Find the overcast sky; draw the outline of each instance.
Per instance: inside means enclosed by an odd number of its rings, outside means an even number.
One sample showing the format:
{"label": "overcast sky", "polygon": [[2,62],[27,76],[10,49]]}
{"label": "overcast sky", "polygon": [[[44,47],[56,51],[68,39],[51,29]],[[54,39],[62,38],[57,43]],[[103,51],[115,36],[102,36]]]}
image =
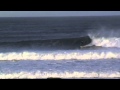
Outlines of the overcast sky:
{"label": "overcast sky", "polygon": [[43,17],[46,16],[44,17],[49,16],[98,16],[113,15],[120,15],[120,11],[0,11],[0,17],[38,17],[41,16]]}

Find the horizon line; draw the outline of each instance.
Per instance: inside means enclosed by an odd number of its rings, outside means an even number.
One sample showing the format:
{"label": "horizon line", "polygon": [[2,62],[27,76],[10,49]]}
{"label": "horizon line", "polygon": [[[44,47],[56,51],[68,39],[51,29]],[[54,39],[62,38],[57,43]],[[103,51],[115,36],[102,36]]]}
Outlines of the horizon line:
{"label": "horizon line", "polygon": [[74,15],[75,16],[70,15],[72,16],[0,16],[0,18],[3,17],[86,17],[99,16],[97,17],[102,16],[120,16],[120,15],[84,15],[80,16]]}

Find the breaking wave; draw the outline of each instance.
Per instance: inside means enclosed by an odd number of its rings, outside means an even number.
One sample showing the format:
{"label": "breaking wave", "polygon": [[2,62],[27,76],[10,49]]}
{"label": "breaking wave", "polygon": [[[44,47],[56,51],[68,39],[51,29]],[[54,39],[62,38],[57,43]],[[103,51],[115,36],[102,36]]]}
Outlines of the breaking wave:
{"label": "breaking wave", "polygon": [[108,29],[104,27],[98,30],[96,30],[93,32],[94,31],[89,32],[89,36],[92,40],[92,44],[96,46],[107,47],[115,47],[120,48],[120,37],[119,32],[120,34],[119,29],[114,29],[116,30],[112,29]]}
{"label": "breaking wave", "polygon": [[16,73],[4,74],[0,74],[0,78],[3,79],[11,79],[18,78],[16,79],[23,78],[27,78],[31,79],[40,78],[46,78],[44,79],[51,78],[120,78],[120,73],[118,72],[113,72],[111,73],[107,72],[109,73],[105,72],[107,73],[99,72],[90,72],[92,73],[86,72],[66,72],[62,73],[52,72],[38,72],[40,71],[34,72],[27,72],[21,71],[23,72]]}
{"label": "breaking wave", "polygon": [[29,49],[33,48],[36,49],[34,48],[43,49],[73,49],[80,48],[80,46],[83,46],[88,44],[92,42],[91,38],[88,36],[83,36],[85,37],[72,38],[68,38],[54,39],[40,40],[33,40],[23,41],[19,41],[9,42],[11,41],[7,42],[0,42],[0,47],[7,48],[25,48]]}
{"label": "breaking wave", "polygon": [[96,46],[109,47],[116,47],[120,48],[120,38],[116,37],[108,37],[110,38],[103,37],[97,38],[96,37],[92,38],[92,41],[93,39],[92,44]]}
{"label": "breaking wave", "polygon": [[54,51],[40,52],[32,52],[28,51],[18,52],[0,53],[0,60],[90,60],[105,59],[120,59],[120,52],[116,51],[98,50],[100,51],[92,50],[82,50],[84,51],[76,50],[70,50],[66,51],[62,50],[63,51],[56,51],[58,52]]}

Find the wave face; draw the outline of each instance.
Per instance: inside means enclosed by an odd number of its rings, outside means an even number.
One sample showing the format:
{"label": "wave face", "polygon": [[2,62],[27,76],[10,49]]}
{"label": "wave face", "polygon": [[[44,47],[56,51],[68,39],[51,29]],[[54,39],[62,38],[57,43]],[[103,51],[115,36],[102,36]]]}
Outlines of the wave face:
{"label": "wave face", "polygon": [[79,46],[84,46],[92,42],[91,38],[88,36],[83,36],[85,37],[74,38],[70,38],[56,39],[42,40],[34,40],[26,41],[12,42],[0,42],[0,47],[2,47],[7,48],[5,47],[14,48],[12,47],[17,48],[31,48],[46,49],[76,49],[81,47]]}

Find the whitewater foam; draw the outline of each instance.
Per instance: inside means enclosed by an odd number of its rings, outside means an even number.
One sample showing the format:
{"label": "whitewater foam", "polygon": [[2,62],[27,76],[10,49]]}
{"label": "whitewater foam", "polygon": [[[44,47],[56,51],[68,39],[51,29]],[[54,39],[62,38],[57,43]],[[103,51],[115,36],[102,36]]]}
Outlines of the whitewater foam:
{"label": "whitewater foam", "polygon": [[109,29],[105,27],[102,26],[102,27],[97,30],[93,30],[95,31],[93,33],[90,29],[88,36],[92,39],[92,44],[96,46],[109,47],[116,47],[120,48],[120,40],[119,29]]}
{"label": "whitewater foam", "polygon": [[108,47],[116,47],[120,48],[120,38],[116,37],[111,37],[107,38],[103,37],[97,38],[95,37],[91,39],[93,39],[93,43],[92,41],[93,45],[97,46]]}
{"label": "whitewater foam", "polygon": [[16,73],[4,74],[0,74],[0,78],[3,79],[9,79],[18,78],[16,79],[23,78],[27,78],[31,79],[40,78],[64,78],[62,79],[67,78],[120,78],[120,73],[118,72],[107,72],[109,73],[105,72],[107,73],[103,72],[65,72],[61,73],[53,72],[39,72],[41,71],[33,72],[27,72],[21,71],[23,72]]}
{"label": "whitewater foam", "polygon": [[0,53],[0,60],[90,60],[105,59],[112,59],[110,58],[115,59],[120,59],[120,52],[116,51],[110,51],[100,50],[102,51],[98,50],[100,51],[94,50],[85,50],[81,51],[83,50],[79,51],[81,50],[66,51],[62,50],[64,51],[58,51],[54,52],[56,51],[52,52],[53,51],[49,52],[26,52],[28,51],[20,52],[14,52],[4,53]]}

